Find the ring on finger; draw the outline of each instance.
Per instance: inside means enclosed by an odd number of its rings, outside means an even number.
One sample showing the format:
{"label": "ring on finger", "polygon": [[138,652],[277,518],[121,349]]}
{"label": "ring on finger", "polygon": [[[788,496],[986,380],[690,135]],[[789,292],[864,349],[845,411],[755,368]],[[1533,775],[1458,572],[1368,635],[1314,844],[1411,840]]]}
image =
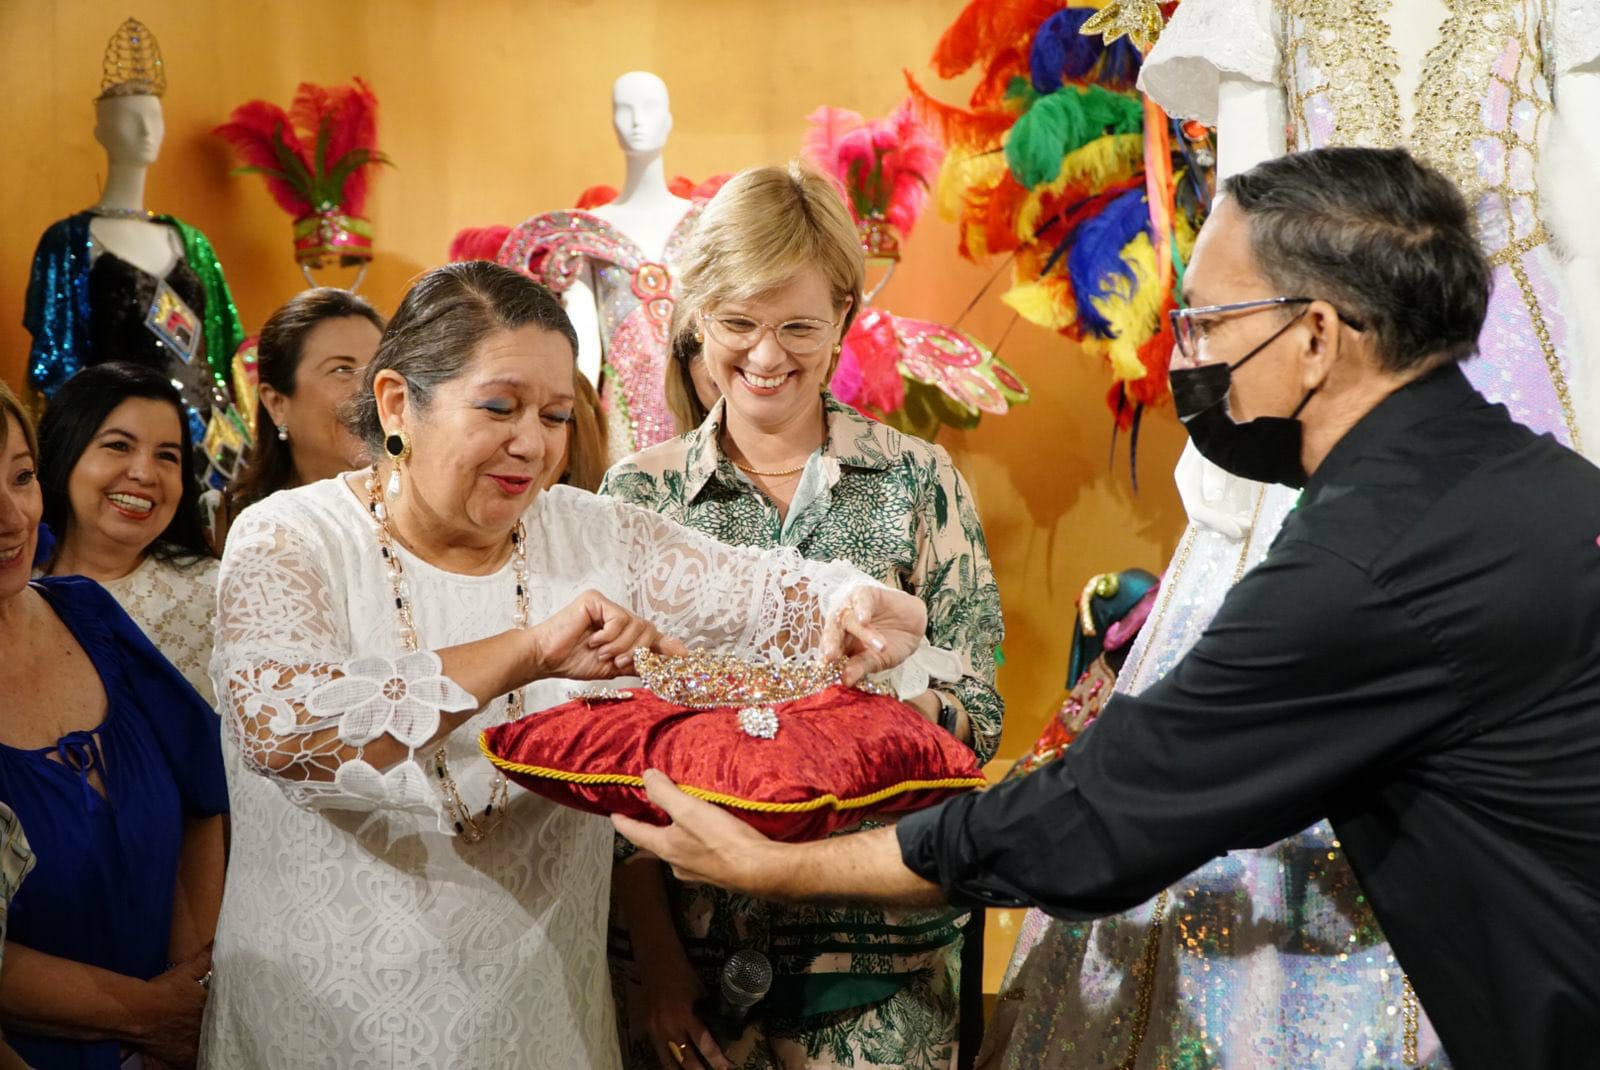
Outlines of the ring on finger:
{"label": "ring on finger", "polygon": [[685,1045],[675,1041],[667,1040],[666,1044],[669,1050],[674,1059],[680,1066],[685,1065]]}

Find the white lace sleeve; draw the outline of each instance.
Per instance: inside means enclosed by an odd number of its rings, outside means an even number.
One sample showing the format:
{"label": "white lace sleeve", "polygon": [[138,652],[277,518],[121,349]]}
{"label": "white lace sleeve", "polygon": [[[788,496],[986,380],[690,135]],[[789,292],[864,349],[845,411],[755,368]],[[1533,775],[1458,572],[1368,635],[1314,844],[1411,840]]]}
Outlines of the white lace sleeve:
{"label": "white lace sleeve", "polygon": [[[437,814],[441,804],[414,752],[439,729],[441,712],[475,709],[473,697],[443,674],[439,656],[428,651],[394,657],[354,651],[348,626],[341,622],[329,568],[313,531],[289,522],[276,502],[245,511],[230,532],[219,579],[217,630],[212,676],[223,720],[248,769],[273,779],[297,806],[362,811],[388,809]],[[408,757],[384,770],[364,760],[365,748],[385,734],[408,748]]]}
{"label": "white lace sleeve", "polygon": [[1595,0],[1556,0],[1552,38],[1555,69],[1557,76],[1584,69],[1600,74],[1600,3]]}
{"label": "white lace sleeve", "polygon": [[1267,86],[1280,83],[1280,53],[1271,0],[1186,0],[1179,5],[1143,65],[1137,85],[1171,115],[1185,119],[1196,119],[1212,127],[1217,124],[1219,85],[1222,74],[1233,74]]}
{"label": "white lace sleeve", "polygon": [[[598,499],[614,512],[620,558],[627,566],[627,588],[635,610],[669,634],[691,643],[717,647],[748,657],[814,657],[820,647],[824,623],[861,586],[884,586],[845,562],[808,561],[792,548],[759,549],[728,545],[642,508],[609,499]],[[965,668],[959,656],[924,642],[903,665],[880,679],[904,698],[926,691],[930,679],[959,680]]]}

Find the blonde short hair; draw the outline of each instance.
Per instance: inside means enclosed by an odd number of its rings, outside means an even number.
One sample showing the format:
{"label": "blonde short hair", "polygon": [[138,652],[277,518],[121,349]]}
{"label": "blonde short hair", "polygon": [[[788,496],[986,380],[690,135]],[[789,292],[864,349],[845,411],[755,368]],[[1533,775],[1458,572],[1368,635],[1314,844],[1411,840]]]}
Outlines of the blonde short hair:
{"label": "blonde short hair", "polygon": [[6,383],[0,380],[0,450],[8,446],[10,417],[15,420],[20,429],[29,452],[37,463],[39,455],[36,433],[31,417],[23,405]]}
{"label": "blonde short hair", "polygon": [[677,270],[679,294],[673,317],[672,338],[692,332],[700,314],[727,301],[753,299],[781,289],[808,265],[818,268],[831,289],[835,311],[850,303],[840,333],[847,331],[862,307],[865,265],[860,237],[836,185],[797,160],[784,167],[770,166],[745,169],[727,182],[703,210]]}

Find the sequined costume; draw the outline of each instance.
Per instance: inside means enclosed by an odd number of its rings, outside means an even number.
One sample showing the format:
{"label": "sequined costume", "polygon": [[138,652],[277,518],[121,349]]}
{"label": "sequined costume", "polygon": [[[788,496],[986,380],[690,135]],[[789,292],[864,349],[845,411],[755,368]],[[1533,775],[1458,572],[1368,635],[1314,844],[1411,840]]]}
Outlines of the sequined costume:
{"label": "sequined costume", "polygon": [[[1229,852],[1135,911],[1090,923],[1057,922],[1029,912],[1000,998],[1020,1004],[998,1016],[1010,1025],[987,1036],[982,1067],[1383,1067],[1448,1065],[1325,822],[1267,849]],[[1170,113],[1215,124],[1220,73],[1284,86],[1297,146],[1406,144],[1460,183],[1475,203],[1495,269],[1495,292],[1476,358],[1463,365],[1474,385],[1530,426],[1573,444],[1577,426],[1567,387],[1566,327],[1555,301],[1555,264],[1540,219],[1534,164],[1551,108],[1550,75],[1600,56],[1600,7],[1563,0],[1448,0],[1451,11],[1418,85],[1414,139],[1405,141],[1393,79],[1399,65],[1383,17],[1386,0],[1296,0],[1270,5],[1252,0],[1184,0],[1145,65],[1143,87]],[[1191,519],[1168,570],[1158,607],[1134,648],[1117,688],[1137,693],[1168,671],[1198,638],[1233,582],[1264,555],[1297,493],[1236,480],[1187,455],[1178,478]],[[1539,41],[1558,43],[1554,58],[1538,49]]]}
{"label": "sequined costume", "polygon": [[696,201],[668,237],[661,263],[653,260],[632,239],[613,224],[595,214],[578,210],[558,210],[534,216],[512,229],[500,249],[496,261],[525,272],[559,294],[569,289],[586,266],[592,269],[599,314],[602,355],[601,407],[606,418],[613,459],[673,438],[676,430],[663,393],[668,357],[668,331],[674,303],[670,266],[684,247],[702,206]]}
{"label": "sequined costume", "polygon": [[1224,72],[1285,89],[1293,150],[1336,145],[1405,146],[1456,182],[1477,210],[1480,233],[1494,270],[1494,289],[1478,357],[1463,364],[1472,384],[1491,399],[1505,402],[1518,420],[1581,450],[1582,437],[1570,390],[1573,373],[1569,322],[1558,301],[1561,266],[1552,250],[1541,205],[1539,160],[1554,114],[1554,77],[1600,59],[1600,5],[1590,0],[1446,0],[1447,15],[1422,67],[1408,130],[1396,84],[1398,55],[1385,20],[1393,0],[1280,0],[1268,10],[1255,0],[1190,0],[1181,6],[1146,65],[1141,85],[1171,113],[1215,123],[1218,76]]}
{"label": "sequined costume", "polygon": [[[1406,1017],[1417,1009],[1404,995],[1403,978],[1326,823],[1262,851],[1234,851],[1202,867],[1153,902],[1128,913],[1091,922],[1065,922],[1028,911],[978,1067],[1041,1070],[1111,1066],[1135,1068],[1356,1068],[1445,1065],[1430,1027],[1419,1019],[1416,1064],[1404,1060]],[[1193,521],[1184,533],[1153,610],[1117,681],[1117,690],[1137,693],[1168,672],[1199,637],[1232,584],[1263,557],[1296,496],[1294,490],[1235,482],[1242,499],[1242,532],[1236,535]]]}
{"label": "sequined costume", "polygon": [[[203,232],[169,215],[150,215],[150,221],[167,225],[181,243],[181,255],[164,278],[156,278],[101,246],[91,235],[92,212],[84,211],[53,224],[41,238],[34,257],[23,322],[32,335],[28,376],[30,385],[47,398],[80,368],[112,360],[130,360],[165,371],[179,384],[189,415],[194,441],[221,479],[232,477],[228,441],[235,461],[245,437],[242,423],[237,422],[228,385],[231,357],[244,337],[239,317],[215,252]],[[163,281],[187,303],[201,322],[201,345],[188,362],[144,327],[152,299]]]}
{"label": "sequined costume", "polygon": [[[60,384],[83,367],[95,363],[89,279],[92,258],[90,223],[94,215],[86,210],[53,224],[41,238],[35,254],[26,301],[24,324],[33,337],[29,363],[29,383],[48,397]],[[225,384],[232,354],[244,337],[238,314],[212,245],[201,231],[170,215],[151,215],[151,221],[166,224],[177,232],[183,246],[183,260],[200,280],[204,307],[195,309],[203,321],[204,355],[214,375]]]}

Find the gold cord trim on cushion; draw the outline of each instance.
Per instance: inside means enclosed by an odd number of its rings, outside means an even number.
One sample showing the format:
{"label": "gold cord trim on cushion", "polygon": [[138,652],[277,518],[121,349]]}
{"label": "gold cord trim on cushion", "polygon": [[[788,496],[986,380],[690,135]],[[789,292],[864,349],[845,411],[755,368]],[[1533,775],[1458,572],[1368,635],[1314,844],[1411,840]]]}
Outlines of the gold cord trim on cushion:
{"label": "gold cord trim on cushion", "polygon": [[[868,807],[908,791],[976,788],[986,786],[986,778],[980,776],[903,781],[867,795],[845,798],[829,793],[799,802],[768,802],[748,799],[678,783],[679,790],[696,798],[733,808],[766,813],[794,813],[814,811],[830,806],[838,811]],[[641,776],[618,773],[578,773],[513,762],[495,755],[488,747],[486,733],[481,733],[479,739],[480,751],[494,766],[507,772],[578,784],[643,787],[644,782]]]}

